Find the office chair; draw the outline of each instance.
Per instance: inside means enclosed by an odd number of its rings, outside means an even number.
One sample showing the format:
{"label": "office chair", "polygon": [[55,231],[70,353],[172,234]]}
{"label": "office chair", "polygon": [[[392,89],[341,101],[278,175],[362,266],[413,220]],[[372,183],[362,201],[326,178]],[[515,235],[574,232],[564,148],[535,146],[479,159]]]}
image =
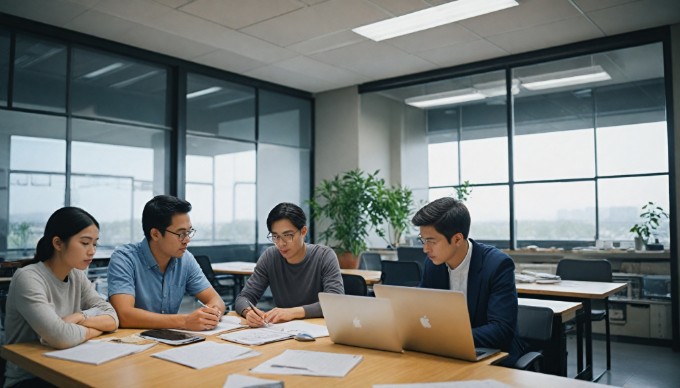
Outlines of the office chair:
{"label": "office chair", "polygon": [[365,279],[361,276],[357,275],[345,274],[341,274],[344,286],[345,295],[368,296],[368,290]]}
{"label": "office chair", "polygon": [[421,281],[422,273],[419,264],[416,262],[409,261],[405,262],[395,261],[382,261],[381,274],[381,283],[387,285],[393,285],[415,287],[419,285]]}
{"label": "office chair", "polygon": [[426,258],[426,254],[424,252],[422,247],[397,247],[397,253],[398,261],[403,262],[417,262],[422,272],[423,266],[423,262]]}
{"label": "office chair", "polygon": [[360,266],[359,264],[359,269],[381,271],[381,258],[380,254],[373,252],[363,252],[361,255]]}
{"label": "office chair", "polygon": [[[570,280],[604,282],[612,282],[612,274],[611,263],[606,260],[591,260],[563,259],[558,262],[556,273],[564,280]],[[611,370],[611,361],[610,328],[609,311],[608,298],[601,300],[593,300],[591,303],[591,321],[598,321],[605,320],[606,346],[606,370]]]}
{"label": "office chair", "polygon": [[[222,298],[227,306],[231,305],[237,296],[237,282],[233,275],[223,274],[217,275],[213,270],[209,256],[205,255],[196,255],[195,258],[209,282],[215,290]],[[229,294],[229,298],[225,299],[225,295]]]}
{"label": "office chair", "polygon": [[528,370],[539,372],[543,369],[543,362],[544,358],[542,349],[544,349],[552,337],[552,331],[553,311],[546,307],[528,306],[518,305],[518,311],[517,324],[520,337],[529,351],[517,360],[514,366],[515,369]]}

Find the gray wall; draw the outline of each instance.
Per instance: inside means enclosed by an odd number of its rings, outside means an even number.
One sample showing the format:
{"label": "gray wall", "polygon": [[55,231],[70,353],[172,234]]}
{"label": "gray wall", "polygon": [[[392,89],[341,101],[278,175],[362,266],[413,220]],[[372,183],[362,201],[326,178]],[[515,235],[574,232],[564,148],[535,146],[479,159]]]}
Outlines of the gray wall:
{"label": "gray wall", "polygon": [[672,55],[673,71],[672,75],[673,83],[674,113],[673,111],[674,129],[674,158],[675,180],[674,184],[675,196],[675,214],[671,213],[671,221],[675,226],[676,235],[673,238],[675,250],[671,256],[671,260],[675,260],[675,267],[676,271],[672,274],[675,284],[676,295],[674,295],[674,304],[675,310],[673,314],[673,346],[676,351],[680,351],[680,265],[680,261],[678,257],[678,242],[680,242],[680,229],[678,213],[680,210],[677,205],[680,204],[680,183],[678,177],[680,170],[680,24],[672,25]]}

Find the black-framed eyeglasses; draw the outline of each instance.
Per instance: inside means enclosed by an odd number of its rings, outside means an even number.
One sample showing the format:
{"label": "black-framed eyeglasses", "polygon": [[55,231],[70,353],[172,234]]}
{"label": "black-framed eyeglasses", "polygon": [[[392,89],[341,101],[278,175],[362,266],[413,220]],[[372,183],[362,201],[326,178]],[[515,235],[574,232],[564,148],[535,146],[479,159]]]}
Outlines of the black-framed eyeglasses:
{"label": "black-framed eyeglasses", "polygon": [[186,240],[187,238],[192,239],[197,231],[193,228],[181,233],[172,232],[172,231],[166,229],[165,231],[174,235],[178,236],[179,240],[182,241]]}
{"label": "black-framed eyeglasses", "polygon": [[434,246],[435,245],[437,241],[436,241],[433,239],[423,239],[422,236],[419,235],[417,238],[420,243],[424,245]]}
{"label": "black-framed eyeglasses", "polygon": [[285,233],[281,235],[277,235],[270,233],[267,235],[267,239],[275,244],[278,242],[282,241],[286,243],[291,243],[294,237],[300,230],[295,231],[297,232],[291,233]]}

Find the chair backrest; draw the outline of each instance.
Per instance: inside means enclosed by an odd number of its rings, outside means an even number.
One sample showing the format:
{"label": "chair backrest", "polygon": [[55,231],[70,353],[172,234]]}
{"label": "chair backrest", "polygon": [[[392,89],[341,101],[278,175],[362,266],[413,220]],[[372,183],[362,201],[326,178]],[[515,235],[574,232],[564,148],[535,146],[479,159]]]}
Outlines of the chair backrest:
{"label": "chair backrest", "polygon": [[397,256],[398,260],[403,262],[407,261],[416,262],[422,265],[423,261],[426,259],[426,255],[423,250],[423,247],[397,247]]}
{"label": "chair backrest", "polygon": [[391,285],[417,287],[420,283],[422,274],[420,266],[417,262],[407,261],[408,262],[394,261],[382,261],[381,272],[381,283],[387,285]]}
{"label": "chair backrest", "polygon": [[611,264],[609,261],[602,259],[587,260],[579,259],[563,259],[558,262],[556,273],[558,275],[564,280],[594,281],[601,282],[612,282],[612,273]]}
{"label": "chair backrest", "polygon": [[520,338],[526,341],[550,341],[552,334],[552,324],[554,312],[549,308],[545,307],[518,305],[518,329]]}
{"label": "chair backrest", "polygon": [[361,257],[359,269],[371,270],[380,271],[381,269],[381,257],[379,253],[371,252],[362,252]]}
{"label": "chair backrest", "polygon": [[208,281],[213,285],[216,279],[214,270],[213,270],[209,256],[205,255],[196,255],[195,258],[202,270]]}
{"label": "chair backrest", "polygon": [[349,274],[342,274],[343,281],[345,293],[346,295],[367,296],[368,292],[366,282],[362,276]]}

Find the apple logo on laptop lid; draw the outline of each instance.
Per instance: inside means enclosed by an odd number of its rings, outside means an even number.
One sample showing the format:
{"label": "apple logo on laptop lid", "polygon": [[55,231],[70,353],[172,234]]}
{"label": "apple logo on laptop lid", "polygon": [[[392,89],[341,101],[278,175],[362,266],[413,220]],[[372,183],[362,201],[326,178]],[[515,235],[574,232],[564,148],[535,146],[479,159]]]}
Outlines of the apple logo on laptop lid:
{"label": "apple logo on laptop lid", "polygon": [[430,325],[429,318],[426,316],[424,316],[420,318],[420,322],[423,327],[427,329],[428,329],[432,328],[431,323]]}
{"label": "apple logo on laptop lid", "polygon": [[361,322],[359,318],[357,317],[356,316],[353,320],[353,326],[358,329],[362,328]]}

